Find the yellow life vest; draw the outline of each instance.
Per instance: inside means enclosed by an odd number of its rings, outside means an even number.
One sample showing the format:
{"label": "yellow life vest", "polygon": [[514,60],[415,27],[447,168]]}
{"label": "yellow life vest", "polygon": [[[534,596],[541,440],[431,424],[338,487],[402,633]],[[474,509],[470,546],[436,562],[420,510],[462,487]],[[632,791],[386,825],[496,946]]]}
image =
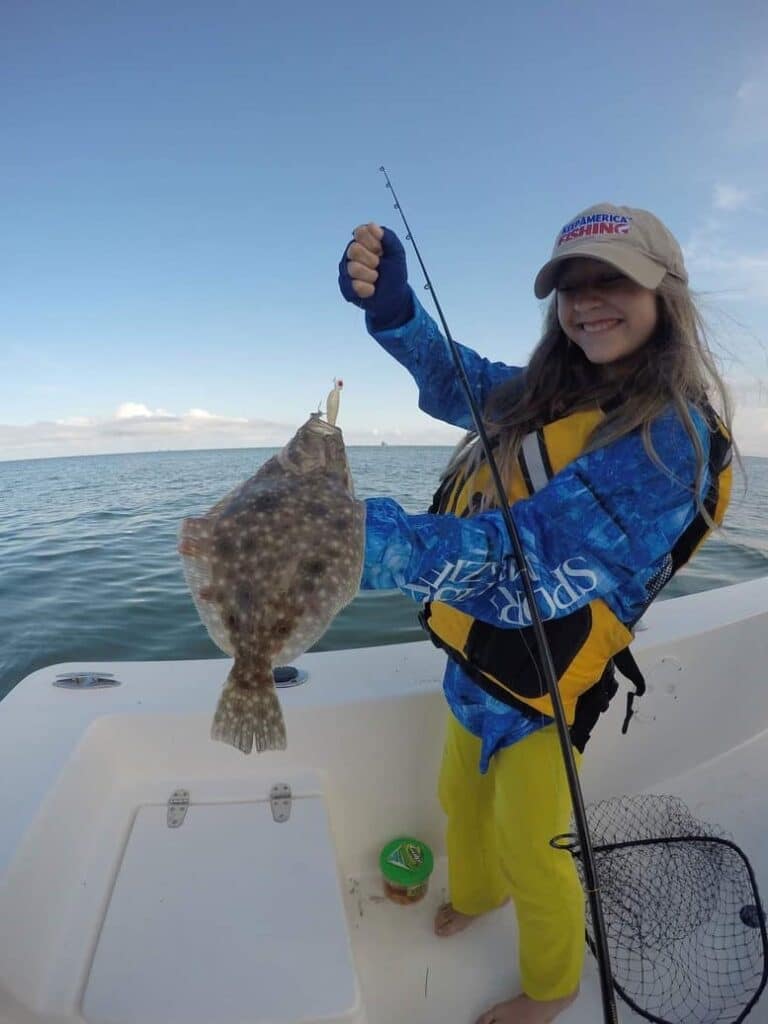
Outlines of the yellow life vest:
{"label": "yellow life vest", "polygon": [[[600,597],[569,614],[544,621],[543,628],[549,642],[567,723],[578,727],[581,749],[597,718],[617,689],[612,673],[614,662],[635,684],[639,696],[645,684],[627,649],[633,637],[632,627],[645,609],[629,624],[623,623]],[[503,628],[478,620],[446,603],[436,601],[425,606],[420,618],[430,637],[488,693],[530,715],[532,711],[554,716],[532,627]],[[531,496],[584,450],[591,434],[606,414],[601,409],[574,412],[524,437],[507,493],[510,504]],[[715,523],[721,524],[729,499],[732,481],[730,438],[713,410],[706,408],[710,432],[710,484],[703,505]],[[429,511],[466,516],[474,513],[491,474],[485,461],[468,477],[461,472],[442,484]],[[699,512],[670,552],[661,575],[650,584],[647,607],[673,575],[692,555],[711,530]],[[603,683],[601,693],[584,698],[597,682]],[[624,731],[631,715],[630,698]]]}

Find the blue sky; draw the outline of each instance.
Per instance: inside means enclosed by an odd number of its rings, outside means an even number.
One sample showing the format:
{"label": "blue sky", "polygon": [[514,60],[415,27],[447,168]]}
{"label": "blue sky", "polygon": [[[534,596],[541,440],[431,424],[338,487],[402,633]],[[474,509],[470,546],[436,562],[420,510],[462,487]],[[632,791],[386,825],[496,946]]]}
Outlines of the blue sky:
{"label": "blue sky", "polygon": [[[386,163],[425,258],[454,336],[494,359],[524,364],[538,336],[543,306],[533,298],[532,283],[558,228],[582,208],[603,200],[653,209],[685,247],[692,285],[700,293],[736,396],[738,437],[746,454],[768,455],[768,8],[763,1],[610,3],[400,2],[377,4],[187,0],[5,0],[0,49],[0,120],[3,142],[3,315],[0,324],[0,459],[88,453],[282,443],[326,394],[335,375],[345,379],[340,422],[350,443],[452,443],[459,434],[419,413],[412,381],[366,336],[359,311],[343,302],[336,288],[336,264],[355,224],[371,218],[400,230],[378,167]],[[420,273],[410,257],[412,281],[421,289]]]}

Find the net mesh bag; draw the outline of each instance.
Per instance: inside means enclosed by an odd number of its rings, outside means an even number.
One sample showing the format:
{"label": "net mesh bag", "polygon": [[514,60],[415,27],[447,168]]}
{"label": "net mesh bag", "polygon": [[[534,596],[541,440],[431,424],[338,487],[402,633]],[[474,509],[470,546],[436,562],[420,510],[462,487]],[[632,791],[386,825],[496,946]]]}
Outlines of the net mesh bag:
{"label": "net mesh bag", "polygon": [[[622,999],[645,1019],[663,1024],[735,1024],[746,1019],[766,985],[766,923],[752,868],[739,847],[713,827],[694,818],[684,803],[674,796],[640,795],[598,802],[587,809],[615,988]],[[583,865],[577,843],[569,846],[584,886]],[[587,942],[595,953],[591,912],[587,904]]]}

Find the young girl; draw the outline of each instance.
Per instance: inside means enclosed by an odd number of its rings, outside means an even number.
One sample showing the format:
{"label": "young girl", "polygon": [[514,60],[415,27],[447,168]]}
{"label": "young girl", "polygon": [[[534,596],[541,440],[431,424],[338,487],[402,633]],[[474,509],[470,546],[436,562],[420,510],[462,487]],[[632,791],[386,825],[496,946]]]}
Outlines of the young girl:
{"label": "young girl", "polygon": [[[579,214],[558,233],[551,258],[536,276],[534,290],[540,300],[555,292],[546,314],[543,335],[525,369],[490,362],[461,345],[462,360],[482,414],[526,555],[537,605],[548,636],[577,764],[598,717],[615,693],[614,657],[624,670],[633,627],[655,596],[724,515],[730,491],[729,406],[690,294],[681,249],[664,225],[648,211],[601,204]],[[542,677],[527,604],[482,448],[470,431],[449,462],[428,515],[408,515],[390,498],[368,500],[363,588],[395,588],[425,604],[421,619],[431,638],[449,654],[443,685],[450,711],[438,792],[447,820],[450,902],[439,908],[435,921],[436,935],[448,937],[512,898],[518,917],[522,993],[488,1009],[476,1024],[540,1024],[551,1021],[577,997],[584,952],[584,898],[571,857],[548,846],[550,838],[569,829],[571,804],[551,706]],[[358,227],[340,263],[339,283],[344,298],[365,309],[368,332],[415,377],[421,410],[456,426],[471,428],[470,410],[443,337],[408,285],[404,249],[394,232],[371,223]],[[724,420],[714,413],[709,398],[717,398]],[[627,668],[642,693],[642,676]]]}

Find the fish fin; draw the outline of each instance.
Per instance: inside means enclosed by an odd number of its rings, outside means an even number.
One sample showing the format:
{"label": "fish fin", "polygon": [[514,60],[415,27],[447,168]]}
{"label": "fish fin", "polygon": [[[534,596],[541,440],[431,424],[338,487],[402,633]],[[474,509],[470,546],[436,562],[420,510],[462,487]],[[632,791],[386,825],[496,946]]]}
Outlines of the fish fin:
{"label": "fish fin", "polygon": [[184,575],[200,618],[213,642],[223,651],[231,656],[235,653],[228,629],[223,621],[219,602],[214,600],[216,589],[213,585],[211,557],[213,526],[210,516],[201,517],[188,517],[182,521],[178,550],[180,554]]}
{"label": "fish fin", "polygon": [[205,557],[208,553],[210,548],[212,527],[210,519],[206,516],[190,516],[182,520],[179,531],[178,552],[183,556],[193,558]]}
{"label": "fish fin", "polygon": [[245,753],[250,753],[254,746],[257,752],[286,749],[286,731],[282,712],[273,682],[258,686],[242,686],[241,676],[235,676],[233,669],[228,678],[216,709],[211,730],[211,738],[230,744]]}

